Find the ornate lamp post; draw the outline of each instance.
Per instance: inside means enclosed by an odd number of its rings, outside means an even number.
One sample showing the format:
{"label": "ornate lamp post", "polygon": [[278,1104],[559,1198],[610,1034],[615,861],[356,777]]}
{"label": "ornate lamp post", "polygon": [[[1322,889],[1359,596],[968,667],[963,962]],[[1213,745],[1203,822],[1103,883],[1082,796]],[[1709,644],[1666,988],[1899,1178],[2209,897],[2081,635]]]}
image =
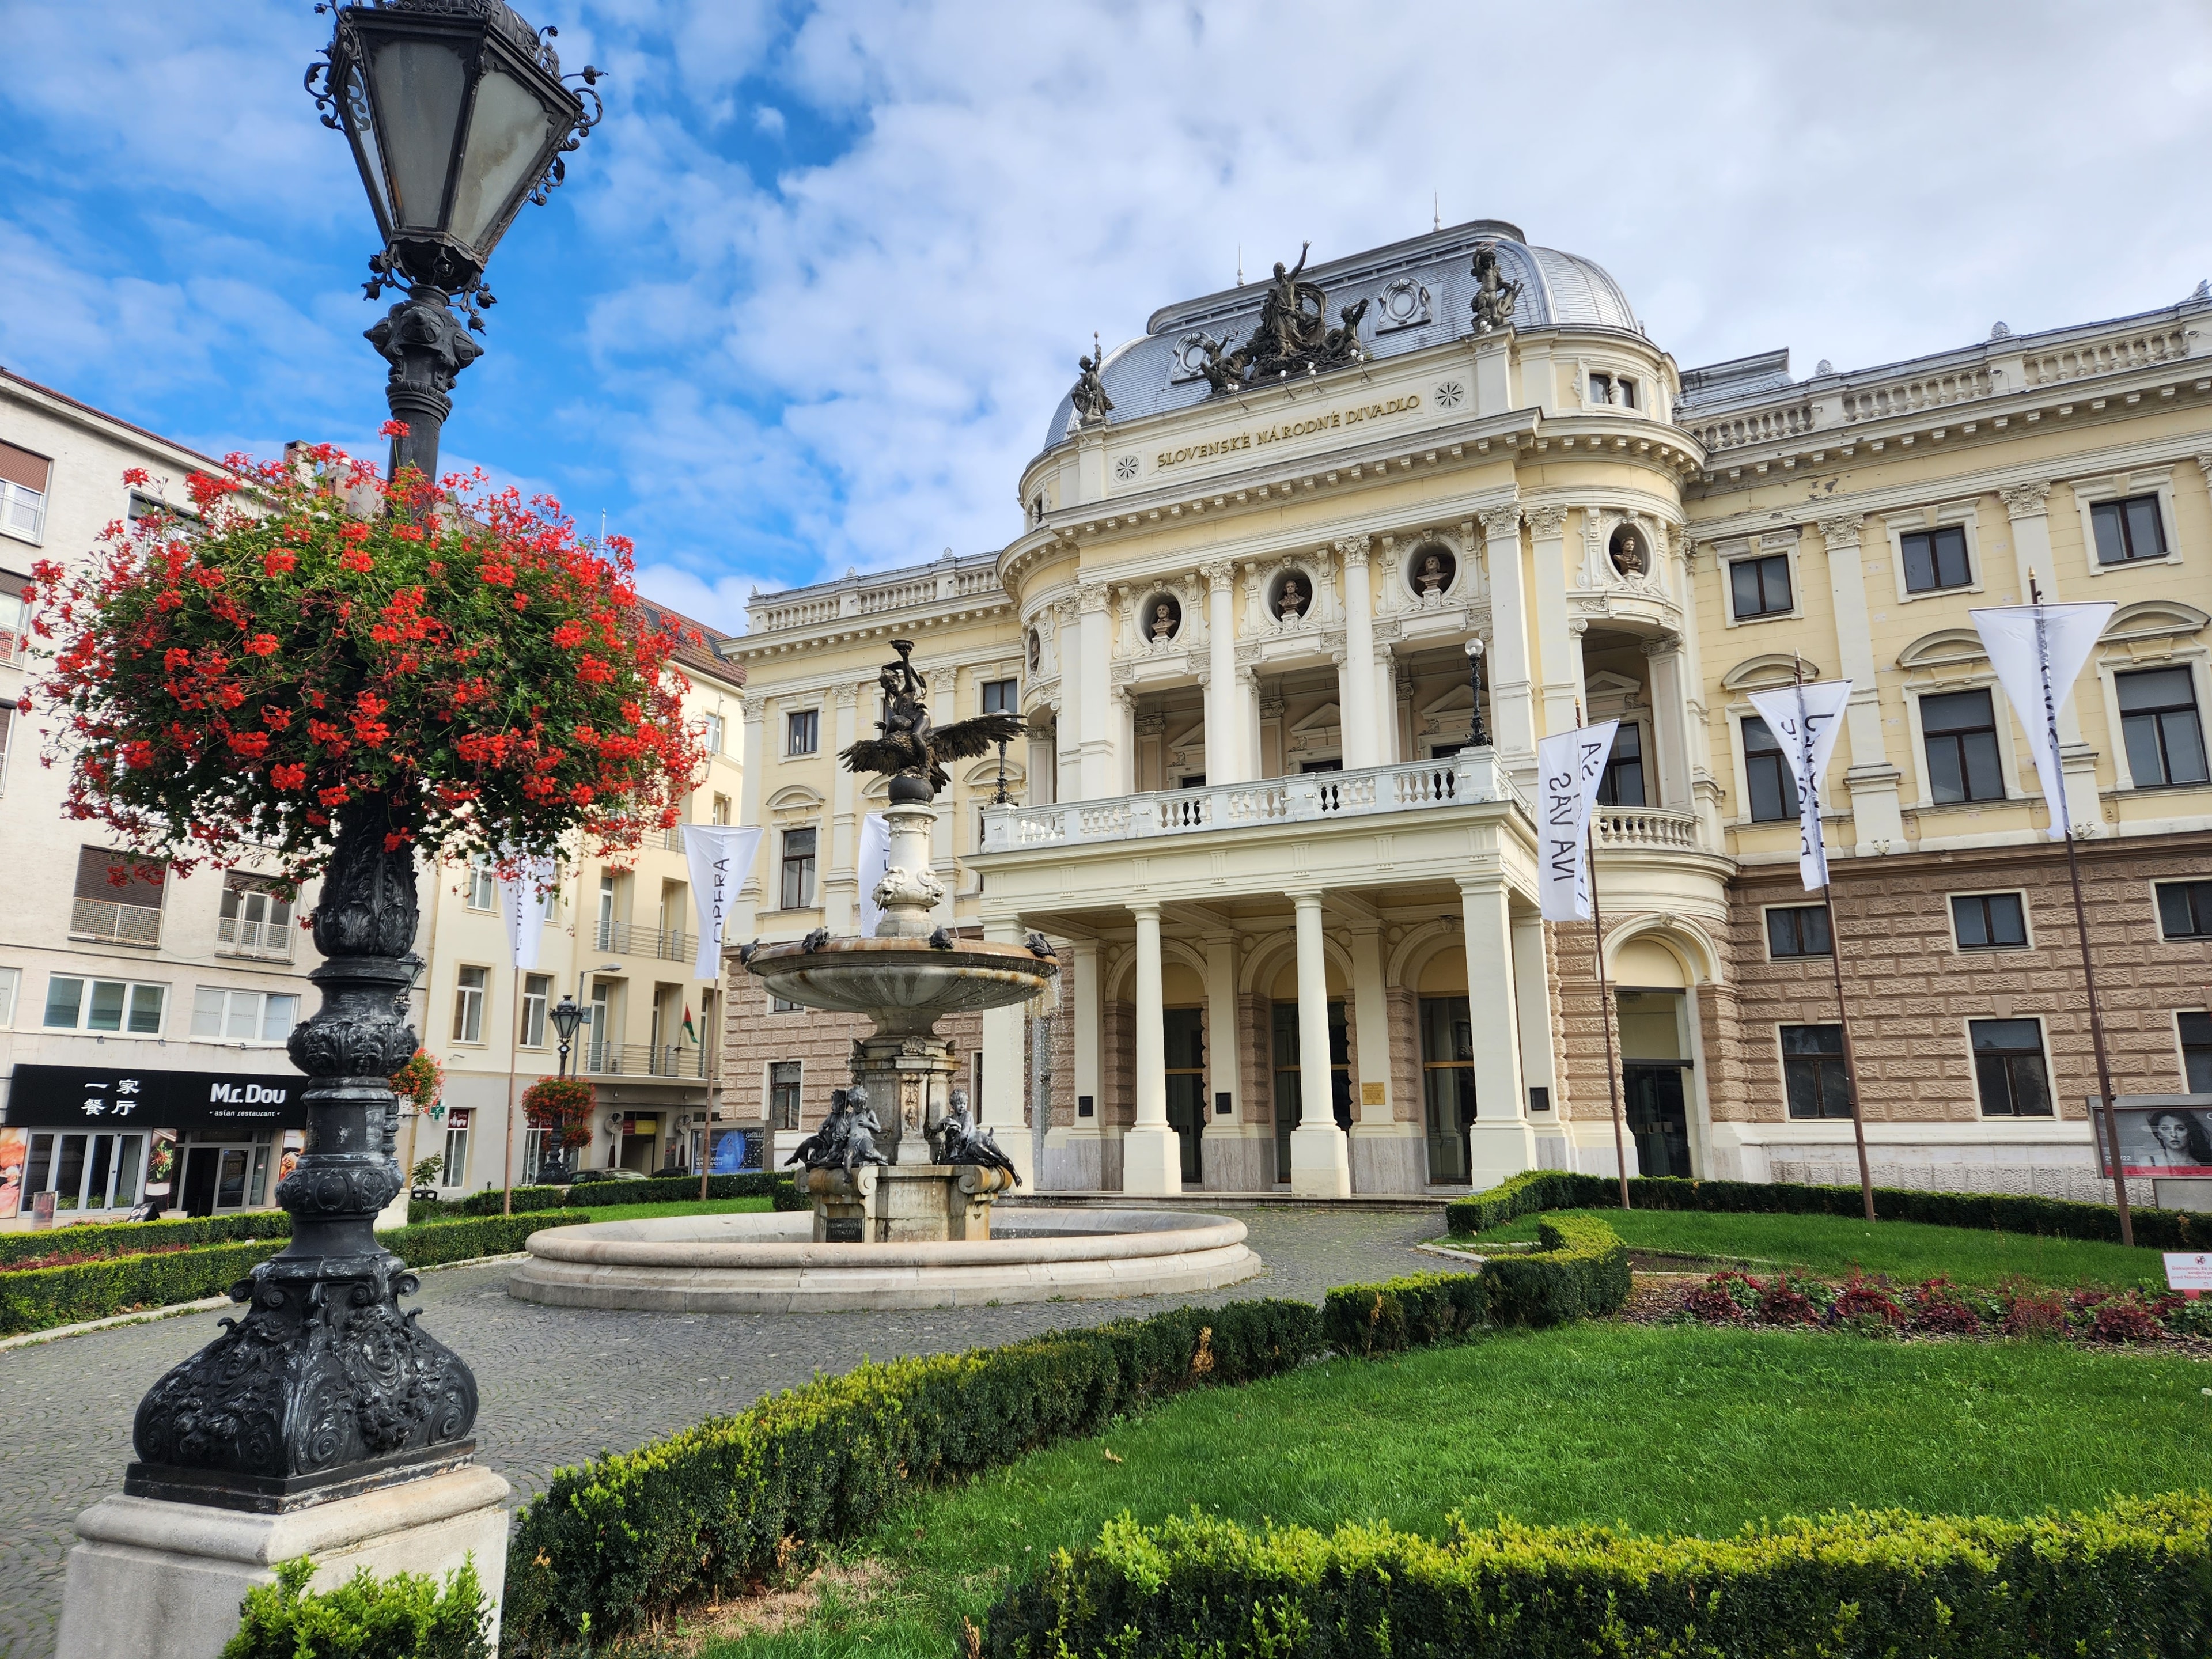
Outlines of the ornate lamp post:
{"label": "ornate lamp post", "polygon": [[[572,1044],[578,1030],[588,1015],[572,995],[565,993],[550,1014],[558,1038],[557,1075],[564,1079],[568,1075]],[[542,1160],[537,1178],[541,1184],[562,1184],[569,1174],[567,1148],[549,1148]]]}
{"label": "ornate lamp post", "polygon": [[305,77],[326,125],[344,133],[351,146],[384,241],[366,287],[372,300],[389,288],[408,294],[366,336],[391,365],[386,397],[392,416],[409,428],[392,443],[391,477],[410,465],[435,480],[440,436],[454,378],[482,353],[451,307],[459,300],[471,331],[483,328],[479,307],[495,303],[482,278],[492,252],[526,200],[542,204],[564,175],[564,157],[603,115],[593,67],[563,79],[550,29],[535,30],[501,0],[370,0],[370,3],[317,6],[337,13],[332,43]]}
{"label": "ornate lamp post", "polygon": [[1468,747],[1477,749],[1488,746],[1488,738],[1484,724],[1481,704],[1482,689],[1481,661],[1485,648],[1480,636],[1471,636],[1465,647],[1470,666],[1470,689],[1473,706]]}
{"label": "ornate lamp post", "polygon": [[[294,1222],[291,1244],[232,1291],[250,1310],[216,1341],[161,1379],[139,1405],[125,1492],[275,1513],[451,1468],[469,1461],[478,1395],[471,1369],[398,1307],[416,1281],[374,1238],[373,1219],[401,1188],[387,1127],[393,1099],[386,1080],[417,1048],[404,1010],[418,921],[413,846],[386,831],[406,815],[382,799],[359,799],[345,807],[313,920],[323,1006],[289,1036],[289,1053],[307,1077],[307,1147],[277,1194]],[[599,117],[597,94],[566,87],[550,46],[500,0],[379,0],[337,8],[332,43],[306,78],[325,119],[351,142],[384,241],[368,291],[404,286],[408,295],[368,336],[390,364],[387,401],[410,431],[392,443],[392,465],[435,476],[438,440],[453,376],[481,353],[450,309],[459,297],[477,328],[485,261],[525,199],[540,200],[562,175],[562,158]]]}

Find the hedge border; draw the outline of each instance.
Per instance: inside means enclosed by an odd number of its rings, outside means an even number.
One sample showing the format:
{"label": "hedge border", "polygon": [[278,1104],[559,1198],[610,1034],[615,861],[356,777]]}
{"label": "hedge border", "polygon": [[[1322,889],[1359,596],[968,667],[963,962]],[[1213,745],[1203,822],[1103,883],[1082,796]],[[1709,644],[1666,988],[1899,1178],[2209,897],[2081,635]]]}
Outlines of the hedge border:
{"label": "hedge border", "polygon": [[[165,1307],[225,1294],[258,1263],[279,1253],[289,1239],[279,1238],[117,1258],[0,1274],[0,1336],[27,1334],[139,1310]],[[422,1224],[380,1233],[377,1241],[411,1267],[430,1267],[520,1250],[529,1234],[545,1227],[582,1224],[590,1218],[581,1212],[544,1217],[486,1218]]]}
{"label": "hedge border", "polygon": [[1863,1511],[1754,1527],[1721,1540],[1505,1524],[1434,1540],[1376,1525],[1341,1527],[1331,1536],[1293,1527],[1256,1533],[1200,1513],[1148,1529],[1121,1517],[1090,1549],[1058,1552],[1043,1571],[1011,1589],[988,1613],[983,1651],[995,1659],[1125,1659],[1131,1655],[1454,1656],[1455,1659],[1573,1659],[1632,1653],[1650,1659],[1789,1659],[1910,1653],[1918,1659],[1984,1659],[1997,1654],[2087,1659],[2192,1659],[2212,1646],[2212,1492],[2123,1500],[2093,1514],[2015,1521]]}
{"label": "hedge border", "polygon": [[108,1258],[144,1253],[150,1249],[179,1245],[204,1245],[247,1240],[289,1239],[292,1218],[282,1209],[252,1211],[228,1215],[129,1222],[80,1223],[48,1229],[0,1232],[0,1273],[16,1270],[12,1264],[57,1254],[86,1252]]}
{"label": "hedge border", "polygon": [[[2118,1212],[2113,1206],[2045,1198],[1876,1188],[1875,1191],[1876,1218],[2097,1242],[2119,1242]],[[1628,1182],[1632,1206],[1656,1211],[1831,1215],[1856,1218],[1864,1214],[1859,1188],[1638,1176]],[[1471,1236],[1532,1213],[1553,1210],[1620,1207],[1619,1184],[1613,1177],[1553,1170],[1534,1170],[1514,1176],[1495,1188],[1451,1201],[1446,1207],[1448,1228],[1454,1236]],[[2196,1249],[2212,1243],[2212,1213],[2137,1208],[2131,1212],[2136,1243],[2149,1249]]]}

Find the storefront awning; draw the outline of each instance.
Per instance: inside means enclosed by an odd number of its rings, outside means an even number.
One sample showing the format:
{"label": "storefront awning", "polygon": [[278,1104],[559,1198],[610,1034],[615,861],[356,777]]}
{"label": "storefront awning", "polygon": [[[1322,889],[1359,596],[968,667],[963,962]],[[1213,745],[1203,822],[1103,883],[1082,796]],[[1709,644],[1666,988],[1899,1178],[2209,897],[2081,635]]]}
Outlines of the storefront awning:
{"label": "storefront awning", "polygon": [[186,1072],[126,1067],[87,1067],[24,1063],[15,1066],[8,1092],[5,1121],[9,1126],[85,1126],[252,1132],[306,1127],[303,1092],[309,1080],[298,1073]]}

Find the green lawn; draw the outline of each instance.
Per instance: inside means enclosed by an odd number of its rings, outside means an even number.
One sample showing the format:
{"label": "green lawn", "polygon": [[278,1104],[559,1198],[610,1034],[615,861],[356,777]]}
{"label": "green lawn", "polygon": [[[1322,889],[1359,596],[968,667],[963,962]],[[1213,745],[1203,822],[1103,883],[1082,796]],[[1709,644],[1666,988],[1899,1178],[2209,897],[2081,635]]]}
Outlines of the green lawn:
{"label": "green lawn", "polygon": [[[1856,1267],[1912,1283],[1942,1274],[1964,1285],[1992,1286],[2013,1273],[2062,1288],[2088,1281],[2123,1287],[2144,1280],[2164,1285],[2160,1253],[2108,1243],[1888,1220],[1869,1224],[1860,1219],[1830,1217],[1607,1210],[1585,1212],[1613,1229],[1632,1249],[1791,1265],[1841,1277]],[[1478,1236],[1475,1245],[1535,1240],[1540,1217],[1528,1216]]]}
{"label": "green lawn", "polygon": [[1533,1523],[1614,1522],[1640,1531],[1729,1532],[1748,1521],[1858,1505],[2008,1515],[2096,1505],[2112,1492],[2149,1492],[2205,1485],[2212,1368],[2179,1357],[2108,1354],[2044,1344],[1891,1344],[1835,1334],[1590,1324],[1508,1334],[1386,1362],[1338,1361],[1252,1387],[1191,1394],[1104,1437],[1046,1449],[961,1487],[916,1500],[840,1559],[846,1567],[872,1558],[882,1571],[865,1593],[830,1589],[804,1627],[710,1646],[715,1659],[956,1653],[962,1617],[978,1622],[1005,1583],[1056,1547],[1085,1544],[1123,1510],[1150,1524],[1197,1504],[1250,1525],[1267,1519],[1328,1528],[1343,1520],[1376,1519],[1434,1534],[1455,1509],[1480,1525],[1504,1513]]}

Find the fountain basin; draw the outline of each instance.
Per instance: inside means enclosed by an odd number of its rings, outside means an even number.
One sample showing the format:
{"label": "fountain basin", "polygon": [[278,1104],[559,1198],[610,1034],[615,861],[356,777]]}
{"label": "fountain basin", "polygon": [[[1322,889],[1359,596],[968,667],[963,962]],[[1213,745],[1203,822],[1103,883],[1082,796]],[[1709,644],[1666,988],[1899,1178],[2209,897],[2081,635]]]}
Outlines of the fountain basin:
{"label": "fountain basin", "polygon": [[974,1306],[993,1303],[1103,1299],[1210,1290],[1249,1279],[1265,1265],[1246,1245],[1243,1223],[1224,1216],[1138,1210],[1024,1208],[996,1219],[989,1239],[939,1243],[818,1243],[812,1241],[813,1217],[803,1212],[673,1217],[544,1230],[527,1240],[530,1259],[508,1278],[510,1297],[557,1306],[693,1313],[786,1312]]}
{"label": "fountain basin", "polygon": [[902,937],[836,938],[810,951],[802,941],[762,946],[747,964],[776,996],[804,1006],[868,1016],[882,1035],[927,1035],[936,1019],[945,1015],[994,1009],[1030,1000],[1051,989],[1057,967],[1051,961],[1037,957],[1024,945],[965,939],[949,951],[930,948],[924,940]]}

